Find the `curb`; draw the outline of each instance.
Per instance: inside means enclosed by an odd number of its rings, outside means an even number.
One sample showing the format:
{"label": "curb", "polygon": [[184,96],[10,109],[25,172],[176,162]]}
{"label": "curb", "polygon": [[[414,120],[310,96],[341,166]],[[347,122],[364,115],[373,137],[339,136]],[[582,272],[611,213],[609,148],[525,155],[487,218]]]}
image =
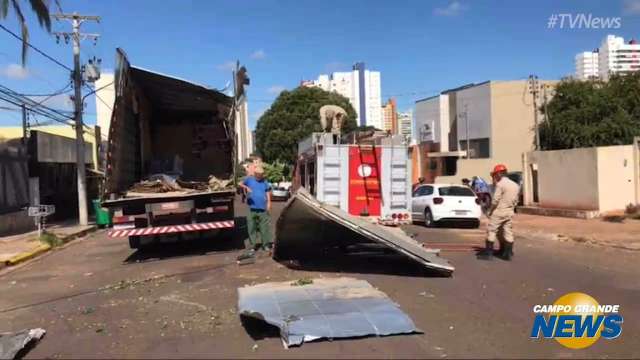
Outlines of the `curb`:
{"label": "curb", "polygon": [[640,246],[629,246],[624,244],[620,244],[603,241],[599,241],[592,239],[580,237],[573,237],[562,234],[553,233],[531,232],[522,232],[520,233],[516,232],[515,235],[520,236],[531,239],[538,240],[548,240],[566,242],[570,241],[575,243],[586,244],[594,246],[608,247],[613,248],[621,249],[629,251],[640,251]]}
{"label": "curb", "polygon": [[[29,251],[18,254],[0,264],[0,269],[7,267],[16,265],[36,257],[52,249],[50,245],[46,244],[42,244]],[[83,237],[97,230],[97,226],[93,225],[93,226],[78,232],[70,234],[64,237],[61,237],[60,240],[65,244],[73,240],[78,238]]]}
{"label": "curb", "polygon": [[12,266],[30,259],[35,257],[51,249],[51,246],[47,244],[42,244],[31,250],[17,255],[5,261],[5,266]]}

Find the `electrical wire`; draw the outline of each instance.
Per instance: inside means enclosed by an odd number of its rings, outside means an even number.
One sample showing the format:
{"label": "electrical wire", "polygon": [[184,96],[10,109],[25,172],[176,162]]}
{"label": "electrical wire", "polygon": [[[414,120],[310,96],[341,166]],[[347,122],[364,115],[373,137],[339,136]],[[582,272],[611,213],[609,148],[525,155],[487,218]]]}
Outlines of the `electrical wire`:
{"label": "electrical wire", "polygon": [[62,88],[61,89],[49,94],[32,94],[18,93],[23,96],[36,97],[51,97],[65,93],[70,91],[73,90],[68,87],[72,86],[72,82],[70,82]]}
{"label": "electrical wire", "polygon": [[[25,42],[27,45],[29,47],[51,61],[71,72],[73,72],[73,70],[69,67],[52,57],[33,45],[28,42]],[[4,26],[4,25],[0,24],[0,29],[2,29],[14,37],[22,42],[24,42],[24,40],[19,36]]]}

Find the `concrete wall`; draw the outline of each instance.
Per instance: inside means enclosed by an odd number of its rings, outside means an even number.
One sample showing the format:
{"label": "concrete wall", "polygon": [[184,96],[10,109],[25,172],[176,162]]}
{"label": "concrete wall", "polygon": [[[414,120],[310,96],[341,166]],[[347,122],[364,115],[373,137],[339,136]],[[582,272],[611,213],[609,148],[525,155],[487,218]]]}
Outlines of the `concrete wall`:
{"label": "concrete wall", "polygon": [[634,166],[633,165],[633,148],[630,144],[626,146],[615,146],[601,147],[597,148],[598,191],[599,195],[599,210],[602,212],[624,209],[628,204],[635,202]]}
{"label": "concrete wall", "polygon": [[534,110],[531,96],[528,92],[527,81],[491,82],[491,112],[492,118],[490,152],[494,165],[500,163],[505,164],[510,171],[522,171],[522,154],[534,150]]}
{"label": "concrete wall", "polygon": [[[59,125],[61,126],[39,126],[32,129],[35,130],[50,134],[58,135],[75,140],[75,130],[70,126]],[[85,142],[91,143],[92,151],[91,156],[87,156],[88,162],[92,162],[96,167],[98,163],[98,155],[94,131],[89,132],[85,131],[84,136]],[[22,127],[0,127],[0,139],[13,139],[22,138]],[[101,130],[101,134],[106,134],[103,128]]]}
{"label": "concrete wall", "polygon": [[449,140],[448,136],[450,129],[448,94],[445,94],[416,102],[416,107],[414,121],[414,137],[417,143],[419,143],[431,141],[435,143],[439,143],[444,152],[449,149]]}
{"label": "concrete wall", "polygon": [[483,84],[465,89],[457,91],[457,98],[456,111],[458,119],[457,136],[459,142],[467,139],[467,122],[469,128],[468,133],[469,139],[474,139],[487,138],[491,137],[492,121],[492,111],[491,100],[492,92],[491,83],[489,82]]}
{"label": "concrete wall", "polygon": [[100,77],[95,84],[96,89],[101,89],[96,92],[95,102],[96,100],[96,117],[97,125],[101,127],[103,140],[107,140],[111,121],[112,113],[115,101],[115,94],[114,73],[102,73]]}
{"label": "concrete wall", "polygon": [[[525,205],[536,205],[543,208],[553,208],[579,210],[592,210],[602,212],[624,209],[629,203],[633,203],[636,196],[635,179],[640,175],[634,164],[634,151],[631,145],[615,146],[533,152],[527,153],[524,159],[524,197]],[[532,169],[535,165],[537,169],[539,200],[538,204],[533,204],[533,180]]]}
{"label": "concrete wall", "polygon": [[536,152],[538,170],[539,206],[547,208],[560,208],[586,210],[598,210],[599,206],[598,188],[597,155],[597,148],[583,148],[577,149]]}

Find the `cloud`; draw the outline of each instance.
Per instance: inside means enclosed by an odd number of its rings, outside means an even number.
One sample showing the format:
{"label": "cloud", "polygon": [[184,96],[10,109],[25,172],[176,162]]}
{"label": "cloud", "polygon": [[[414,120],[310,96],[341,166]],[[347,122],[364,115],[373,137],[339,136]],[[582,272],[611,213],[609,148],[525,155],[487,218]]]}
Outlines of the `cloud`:
{"label": "cloud", "polygon": [[0,69],[0,74],[5,77],[12,79],[24,79],[29,78],[30,74],[28,70],[20,65],[16,64],[8,64]]}
{"label": "cloud", "polygon": [[233,61],[227,61],[227,62],[217,65],[216,68],[221,71],[227,71],[229,72],[235,70],[236,66],[236,63]]}
{"label": "cloud", "polygon": [[623,3],[623,13],[626,15],[639,15],[640,13],[640,0],[625,0]]}
{"label": "cloud", "polygon": [[434,9],[434,14],[440,16],[456,16],[467,9],[467,6],[462,4],[458,1],[452,1],[448,6],[444,7],[439,7]]}
{"label": "cloud", "polygon": [[250,55],[250,58],[256,60],[260,60],[266,58],[266,54],[264,50],[260,49],[255,51]]}
{"label": "cloud", "polygon": [[327,63],[325,66],[325,71],[329,73],[337,72],[338,71],[343,70],[348,67],[345,63],[338,61],[332,61],[334,62]]}
{"label": "cloud", "polygon": [[276,85],[269,87],[267,90],[268,93],[273,95],[277,95],[287,89],[283,86],[279,85]]}

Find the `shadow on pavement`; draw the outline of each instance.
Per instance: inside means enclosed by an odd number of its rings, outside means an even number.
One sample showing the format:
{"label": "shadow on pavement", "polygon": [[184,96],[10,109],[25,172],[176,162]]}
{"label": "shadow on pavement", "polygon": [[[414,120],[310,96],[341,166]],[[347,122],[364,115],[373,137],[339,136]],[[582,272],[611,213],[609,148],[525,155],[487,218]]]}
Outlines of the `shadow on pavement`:
{"label": "shadow on pavement", "polygon": [[378,251],[374,252],[347,253],[337,250],[326,250],[323,252],[319,251],[318,256],[313,258],[307,257],[295,260],[279,261],[282,265],[294,270],[325,272],[376,274],[381,274],[405,276],[420,277],[447,277],[440,272],[426,268],[417,262],[413,261],[405,256],[389,252]]}
{"label": "shadow on pavement", "polygon": [[280,331],[278,327],[271,325],[264,321],[254,318],[247,316],[241,315],[240,317],[242,325],[246,331],[249,336],[255,341],[260,340],[267,338],[280,338]]}
{"label": "shadow on pavement", "polygon": [[245,217],[235,217],[236,226],[233,230],[223,231],[214,236],[205,237],[197,239],[183,239],[173,242],[153,243],[136,250],[124,260],[124,264],[155,260],[159,260],[182,257],[199,256],[215,252],[219,253],[224,252],[234,252],[245,248],[244,240],[247,238],[247,223]]}

